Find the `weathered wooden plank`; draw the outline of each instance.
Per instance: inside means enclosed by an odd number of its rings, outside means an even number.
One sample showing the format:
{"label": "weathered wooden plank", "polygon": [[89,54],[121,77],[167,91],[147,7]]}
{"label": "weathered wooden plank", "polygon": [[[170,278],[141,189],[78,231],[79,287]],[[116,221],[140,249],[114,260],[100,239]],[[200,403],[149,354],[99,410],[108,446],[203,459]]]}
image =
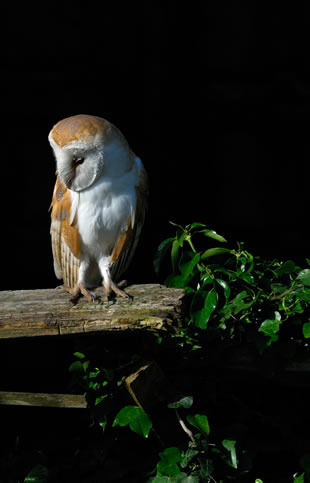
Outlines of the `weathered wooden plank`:
{"label": "weathered wooden plank", "polygon": [[[102,331],[115,331],[148,329],[153,330],[164,330],[171,326],[177,327],[181,325],[183,309],[184,290],[168,288],[158,284],[147,284],[145,285],[133,285],[126,288],[127,293],[132,296],[132,300],[117,298],[107,303],[99,302],[92,304],[86,302],[82,297],[75,306],[70,303],[70,296],[62,290],[49,289],[35,290],[5,291],[0,292],[0,338],[6,338],[61,335],[88,333]],[[103,288],[97,288],[96,292],[103,300]]]}
{"label": "weathered wooden plank", "polygon": [[0,391],[0,405],[7,405],[51,407],[72,408],[87,408],[87,403],[83,395],[61,394],[36,393],[22,392],[14,392]]}

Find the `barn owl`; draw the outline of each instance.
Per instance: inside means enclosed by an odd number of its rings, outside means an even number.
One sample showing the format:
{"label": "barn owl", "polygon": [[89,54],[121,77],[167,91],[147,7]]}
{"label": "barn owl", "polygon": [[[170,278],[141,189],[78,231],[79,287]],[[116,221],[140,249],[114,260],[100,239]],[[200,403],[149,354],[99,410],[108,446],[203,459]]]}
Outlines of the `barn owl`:
{"label": "barn owl", "polygon": [[55,155],[57,168],[56,173],[57,177],[51,205],[51,235],[55,274],[57,278],[64,280],[64,288],[73,295],[72,301],[76,302],[83,294],[89,302],[94,301],[97,295],[91,290],[103,283],[106,301],[113,291],[117,296],[129,297],[116,283],[127,268],[134,254],[144,219],[147,200],[147,176],[141,160],[133,152],[121,132],[110,122],[102,118],[89,115],[76,115],[62,120],[56,124],[50,132],[48,138]]}

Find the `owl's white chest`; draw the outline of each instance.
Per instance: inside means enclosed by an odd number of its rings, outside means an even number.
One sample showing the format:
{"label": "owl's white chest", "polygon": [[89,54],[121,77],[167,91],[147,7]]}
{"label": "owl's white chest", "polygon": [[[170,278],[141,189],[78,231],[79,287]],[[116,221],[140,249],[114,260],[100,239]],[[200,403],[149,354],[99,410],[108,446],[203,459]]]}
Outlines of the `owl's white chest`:
{"label": "owl's white chest", "polygon": [[134,216],[136,201],[135,180],[132,172],[130,172],[120,178],[114,179],[107,179],[103,178],[99,180],[90,188],[79,193],[72,192],[72,207],[76,209],[77,221],[77,226],[79,231],[81,243],[81,258],[86,259],[94,259],[98,261],[103,258],[109,257],[122,232],[127,225],[129,218]]}

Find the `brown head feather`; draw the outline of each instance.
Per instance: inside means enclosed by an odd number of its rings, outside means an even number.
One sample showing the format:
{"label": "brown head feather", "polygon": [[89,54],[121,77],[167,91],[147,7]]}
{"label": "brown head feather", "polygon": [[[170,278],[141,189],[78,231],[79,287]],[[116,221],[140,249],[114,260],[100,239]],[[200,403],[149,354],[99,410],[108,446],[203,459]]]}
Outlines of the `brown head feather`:
{"label": "brown head feather", "polygon": [[61,147],[62,147],[75,141],[88,138],[93,138],[97,135],[103,136],[106,129],[109,124],[109,122],[102,118],[94,116],[79,114],[81,115],[72,116],[59,121],[53,128],[50,134],[54,141]]}
{"label": "brown head feather", "polygon": [[62,147],[74,142],[83,140],[89,142],[93,141],[96,136],[103,141],[108,142],[112,140],[120,142],[126,149],[130,149],[127,141],[119,129],[110,122],[103,118],[96,116],[80,114],[81,115],[72,116],[59,121],[53,128],[50,133],[51,137],[58,146]]}

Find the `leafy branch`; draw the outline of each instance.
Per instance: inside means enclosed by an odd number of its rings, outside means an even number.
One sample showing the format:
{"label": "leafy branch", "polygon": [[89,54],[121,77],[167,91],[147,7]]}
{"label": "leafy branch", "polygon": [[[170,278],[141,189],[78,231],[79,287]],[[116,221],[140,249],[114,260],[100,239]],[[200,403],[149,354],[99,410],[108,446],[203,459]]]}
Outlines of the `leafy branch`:
{"label": "leafy branch", "polygon": [[[159,275],[162,266],[170,256],[171,272],[166,278],[165,285],[172,287],[185,288],[191,305],[188,316],[188,327],[193,326],[204,331],[209,326],[217,331],[218,337],[239,340],[242,334],[246,337],[249,325],[254,326],[257,333],[257,346],[261,352],[278,340],[281,329],[289,317],[293,332],[296,332],[296,326],[300,327],[297,343],[307,347],[306,339],[310,336],[309,316],[310,290],[310,268],[302,269],[292,261],[264,260],[245,250],[242,243],[238,243],[237,248],[229,248],[221,246],[205,247],[203,240],[207,238],[215,240],[223,244],[227,243],[224,237],[199,222],[184,227],[171,223],[176,229],[176,235],[162,242],[157,251],[154,261],[154,269]],[[259,333],[263,333],[266,339],[259,338]],[[199,243],[200,249],[195,248]]]}

